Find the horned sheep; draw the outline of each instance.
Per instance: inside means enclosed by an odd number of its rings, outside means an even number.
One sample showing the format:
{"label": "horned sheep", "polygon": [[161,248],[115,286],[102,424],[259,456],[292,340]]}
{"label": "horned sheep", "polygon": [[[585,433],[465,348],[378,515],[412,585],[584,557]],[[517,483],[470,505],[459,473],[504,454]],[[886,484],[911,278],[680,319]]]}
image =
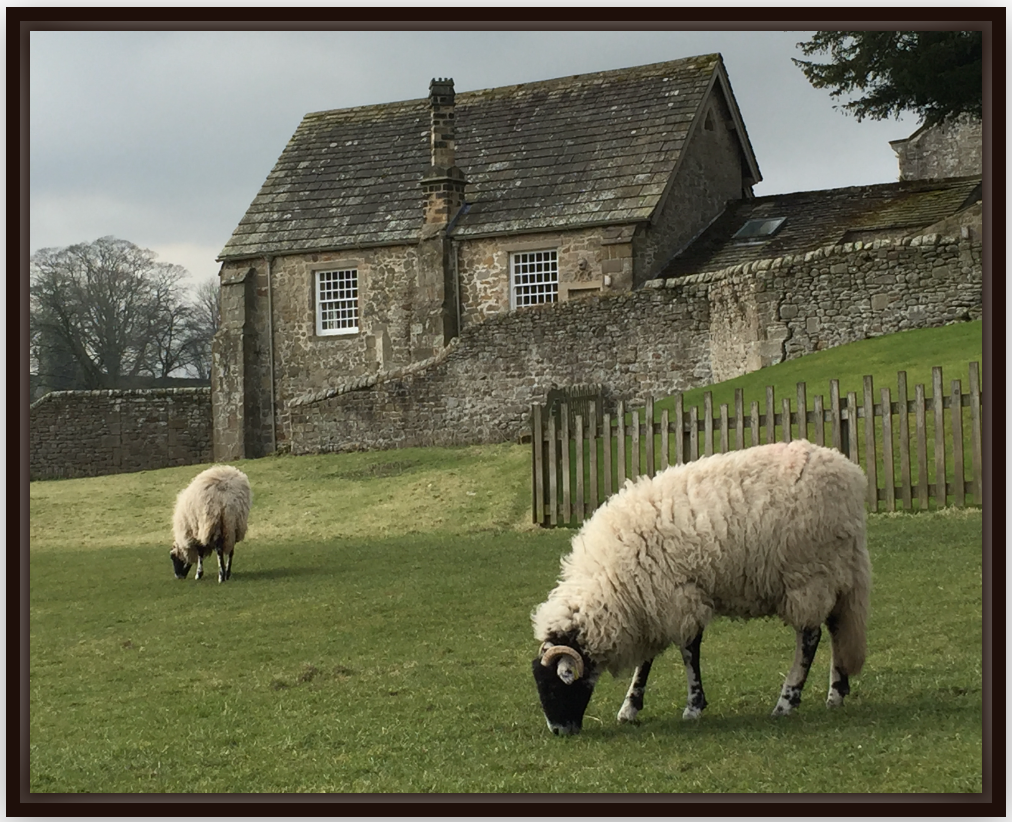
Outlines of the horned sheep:
{"label": "horned sheep", "polygon": [[787,715],[797,706],[825,624],[833,641],[828,706],[839,706],[850,691],[849,677],[859,674],[865,659],[871,573],[866,544],[864,500],[868,484],[863,470],[837,451],[796,440],[710,456],[629,483],[595,512],[574,537],[557,586],[532,614],[535,638],[543,644],[531,666],[549,729],[559,735],[578,733],[596,682],[605,670],[615,674],[634,668],[634,676],[617,719],[632,722],[642,708],[647,678],[654,658],[670,645],[679,646],[688,681],[688,699],[682,718],[698,718],[706,704],[700,673],[700,647],[703,631],[714,615],[741,618],[778,617],[796,630],[796,654],[772,715]]}
{"label": "horned sheep", "polygon": [[252,497],[249,480],[245,473],[229,465],[214,465],[196,476],[186,489],[178,494],[173,517],[174,542],[170,552],[176,579],[185,579],[194,562],[197,566],[195,578],[200,579],[203,574],[203,558],[213,550],[218,556],[219,584],[230,578],[234,546],[245,537]]}

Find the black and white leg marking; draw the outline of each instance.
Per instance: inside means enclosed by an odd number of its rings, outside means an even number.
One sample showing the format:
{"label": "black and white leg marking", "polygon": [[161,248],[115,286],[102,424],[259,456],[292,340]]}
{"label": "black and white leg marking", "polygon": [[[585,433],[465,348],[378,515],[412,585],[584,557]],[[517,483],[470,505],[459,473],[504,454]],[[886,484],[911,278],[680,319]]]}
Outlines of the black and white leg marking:
{"label": "black and white leg marking", "polygon": [[773,716],[783,716],[788,714],[800,704],[802,691],[817,650],[821,635],[821,627],[817,626],[813,628],[806,628],[797,632],[796,650],[794,662],[787,676],[777,703],[772,713]]}
{"label": "black and white leg marking", "polygon": [[225,581],[230,577],[230,573],[232,554],[229,554],[227,558],[224,557],[223,550],[220,545],[216,547],[216,551],[218,560],[219,574],[218,580],[220,584]]}
{"label": "black and white leg marking", "polygon": [[646,661],[637,667],[621,708],[617,717],[619,722],[633,722],[644,703],[644,694],[653,659]]}
{"label": "black and white leg marking", "polygon": [[198,552],[197,568],[195,578],[197,580],[201,579],[203,575],[203,554]]}
{"label": "black and white leg marking", "polygon": [[834,643],[833,661],[830,670],[830,685],[826,705],[831,708],[841,706],[845,698],[850,692],[849,679],[847,673],[839,670],[836,663],[835,638],[837,627],[837,619],[832,615],[825,621]]}
{"label": "black and white leg marking", "polygon": [[687,704],[683,712],[683,719],[695,719],[699,717],[707,704],[701,680],[700,665],[700,648],[702,636],[702,630],[694,639],[681,649],[681,653],[685,667],[688,685],[688,695]]}

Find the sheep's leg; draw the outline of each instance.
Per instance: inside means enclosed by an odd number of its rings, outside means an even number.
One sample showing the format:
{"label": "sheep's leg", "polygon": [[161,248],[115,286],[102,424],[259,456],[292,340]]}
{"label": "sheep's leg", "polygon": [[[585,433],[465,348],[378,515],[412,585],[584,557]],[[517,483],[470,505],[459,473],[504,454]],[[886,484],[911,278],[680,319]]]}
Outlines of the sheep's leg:
{"label": "sheep's leg", "polygon": [[695,719],[699,717],[707,704],[701,680],[700,665],[700,650],[702,635],[702,630],[694,639],[680,649],[686,672],[688,685],[688,694],[687,705],[683,712],[683,719]]}
{"label": "sheep's leg", "polygon": [[653,660],[651,659],[644,662],[636,668],[632,681],[626,695],[622,706],[618,714],[618,722],[630,722],[634,721],[638,713],[643,707],[643,699],[647,681]]}
{"label": "sheep's leg", "polygon": [[850,693],[849,680],[848,675],[837,667],[837,651],[836,647],[838,623],[835,617],[831,615],[825,623],[829,629],[833,645],[832,662],[830,670],[830,685],[827,703],[827,707],[837,707],[843,704],[844,697]]}
{"label": "sheep's leg", "polygon": [[807,628],[797,631],[797,637],[795,658],[784,684],[779,699],[771,715],[778,716],[787,715],[800,704],[802,691],[814,658],[821,636],[821,627],[817,626],[813,628]]}
{"label": "sheep's leg", "polygon": [[225,558],[222,546],[220,544],[216,547],[216,551],[218,562],[219,574],[218,579],[219,583],[223,582],[228,579],[230,572],[231,558],[231,554],[228,555],[227,560]]}
{"label": "sheep's leg", "polygon": [[197,567],[195,578],[197,580],[201,579],[203,575],[203,554],[198,552]]}

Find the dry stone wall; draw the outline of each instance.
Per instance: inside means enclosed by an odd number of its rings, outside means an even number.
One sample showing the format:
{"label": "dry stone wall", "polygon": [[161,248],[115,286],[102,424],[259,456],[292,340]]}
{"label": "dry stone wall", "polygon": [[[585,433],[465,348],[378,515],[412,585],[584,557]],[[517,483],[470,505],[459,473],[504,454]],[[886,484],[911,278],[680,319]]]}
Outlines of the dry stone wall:
{"label": "dry stone wall", "polygon": [[31,480],[95,476],[212,462],[211,389],[204,388],[51,392],[30,406],[29,462]]}
{"label": "dry stone wall", "polygon": [[981,317],[981,245],[973,240],[932,235],[915,239],[855,243],[667,281],[653,280],[635,292],[515,311],[466,329],[457,343],[425,364],[350,381],[323,392],[302,394],[288,401],[279,415],[288,448],[294,453],[504,441],[525,432],[531,403],[543,403],[550,389],[576,384],[603,384],[607,398],[634,402],[728,378],[807,353],[882,334]]}

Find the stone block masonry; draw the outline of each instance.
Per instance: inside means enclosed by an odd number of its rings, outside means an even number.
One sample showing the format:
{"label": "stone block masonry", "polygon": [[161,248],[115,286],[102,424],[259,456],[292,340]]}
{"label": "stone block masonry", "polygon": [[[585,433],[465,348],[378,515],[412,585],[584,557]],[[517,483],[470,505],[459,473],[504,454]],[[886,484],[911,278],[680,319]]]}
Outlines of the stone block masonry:
{"label": "stone block masonry", "polygon": [[51,392],[30,406],[30,480],[95,476],[212,462],[211,388],[179,388],[171,389],[80,391]]}
{"label": "stone block masonry", "polygon": [[981,243],[968,239],[930,235],[912,239],[854,243],[676,279],[648,281],[640,291],[518,310],[466,328],[457,342],[439,355],[410,367],[352,379],[337,387],[295,396],[279,406],[279,425],[287,451],[306,453],[506,441],[526,431],[531,403],[543,403],[550,389],[576,384],[603,384],[608,398],[633,403],[733,377],[809,353],[882,334],[980,318],[982,294]]}

